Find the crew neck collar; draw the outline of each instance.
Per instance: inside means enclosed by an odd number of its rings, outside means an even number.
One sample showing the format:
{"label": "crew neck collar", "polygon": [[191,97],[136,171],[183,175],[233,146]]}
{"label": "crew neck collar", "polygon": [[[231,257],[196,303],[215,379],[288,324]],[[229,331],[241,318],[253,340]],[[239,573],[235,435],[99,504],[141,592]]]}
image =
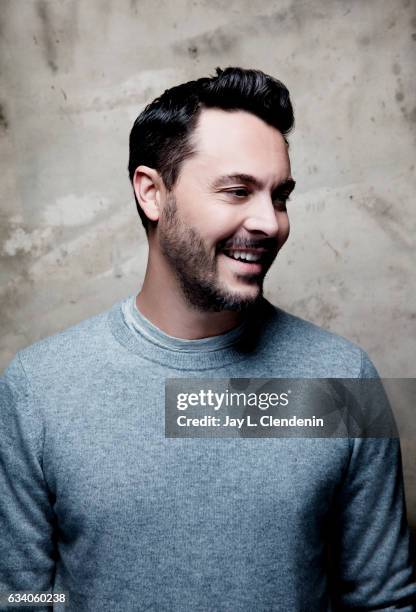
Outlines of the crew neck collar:
{"label": "crew neck collar", "polygon": [[135,353],[144,358],[177,370],[208,370],[231,364],[246,358],[255,352],[258,341],[267,319],[275,310],[273,306],[263,298],[256,306],[250,309],[241,324],[226,333],[211,337],[193,340],[182,339],[170,336],[151,323],[137,308],[135,304],[135,296],[129,296],[124,300],[114,305],[108,314],[110,327],[115,338],[130,351]]}
{"label": "crew neck collar", "polygon": [[248,323],[246,316],[239,325],[222,334],[198,339],[185,339],[169,335],[155,325],[141,313],[137,306],[135,296],[129,296],[122,304],[122,310],[126,324],[134,331],[139,333],[149,341],[157,345],[161,348],[173,351],[200,353],[203,351],[215,351],[229,347],[235,344],[244,332]]}

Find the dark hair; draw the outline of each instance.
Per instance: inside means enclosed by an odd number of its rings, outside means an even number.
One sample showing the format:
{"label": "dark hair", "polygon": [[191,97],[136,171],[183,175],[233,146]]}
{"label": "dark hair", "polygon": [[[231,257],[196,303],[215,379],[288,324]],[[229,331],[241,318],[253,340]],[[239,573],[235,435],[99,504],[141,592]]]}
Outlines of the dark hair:
{"label": "dark hair", "polygon": [[[191,136],[202,108],[217,108],[225,110],[244,110],[252,113],[280,131],[283,136],[289,133],[294,123],[294,116],[288,90],[281,82],[259,70],[230,67],[223,70],[217,67],[216,76],[195,80],[170,88],[148,105],[136,119],[130,134],[130,151],[128,168],[131,183],[137,167],[142,164],[155,169],[159,172],[167,189],[171,190],[177,180],[182,162],[194,153],[191,143]],[[146,231],[150,222],[145,215],[135,196],[137,208]]]}

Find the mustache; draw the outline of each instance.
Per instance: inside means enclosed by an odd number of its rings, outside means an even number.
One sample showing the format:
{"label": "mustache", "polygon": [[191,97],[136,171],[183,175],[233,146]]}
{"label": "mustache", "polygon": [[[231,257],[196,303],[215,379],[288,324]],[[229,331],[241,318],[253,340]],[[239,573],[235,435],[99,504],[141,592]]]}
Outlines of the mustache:
{"label": "mustache", "polygon": [[241,238],[234,238],[231,240],[227,240],[223,242],[218,245],[218,250],[229,249],[235,250],[242,249],[263,249],[269,251],[273,251],[277,249],[277,241],[271,238],[257,239],[257,240]]}

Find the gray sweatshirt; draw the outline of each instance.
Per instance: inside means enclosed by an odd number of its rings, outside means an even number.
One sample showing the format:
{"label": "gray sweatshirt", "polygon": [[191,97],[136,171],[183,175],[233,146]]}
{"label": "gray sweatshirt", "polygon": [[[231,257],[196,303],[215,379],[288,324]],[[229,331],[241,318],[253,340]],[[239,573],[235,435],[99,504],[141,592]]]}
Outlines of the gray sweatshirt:
{"label": "gray sweatshirt", "polygon": [[370,378],[378,375],[366,354],[354,344],[274,307],[265,300],[239,327],[221,336],[190,341],[169,337],[139,314],[132,296],[107,311],[19,352],[1,380],[0,483],[0,593],[19,591],[41,592],[53,589],[69,593],[68,611],[148,611],[313,612],[344,609],[413,611],[416,594],[407,526],[399,439],[381,438],[254,438],[165,438],[164,387],[166,378],[323,378]]}

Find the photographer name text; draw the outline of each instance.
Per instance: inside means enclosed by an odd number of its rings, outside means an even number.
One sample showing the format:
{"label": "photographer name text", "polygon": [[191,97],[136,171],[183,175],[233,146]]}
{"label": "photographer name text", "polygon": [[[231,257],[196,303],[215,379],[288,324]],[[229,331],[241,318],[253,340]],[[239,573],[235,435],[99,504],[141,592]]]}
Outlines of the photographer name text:
{"label": "photographer name text", "polygon": [[226,427],[240,429],[244,427],[323,427],[324,423],[323,419],[314,417],[308,418],[299,418],[295,415],[288,418],[277,418],[270,415],[262,415],[258,420],[254,420],[250,415],[240,418],[232,418],[227,415],[224,419],[209,415],[205,415],[201,417],[187,417],[181,414],[177,419],[177,425],[181,427]]}

